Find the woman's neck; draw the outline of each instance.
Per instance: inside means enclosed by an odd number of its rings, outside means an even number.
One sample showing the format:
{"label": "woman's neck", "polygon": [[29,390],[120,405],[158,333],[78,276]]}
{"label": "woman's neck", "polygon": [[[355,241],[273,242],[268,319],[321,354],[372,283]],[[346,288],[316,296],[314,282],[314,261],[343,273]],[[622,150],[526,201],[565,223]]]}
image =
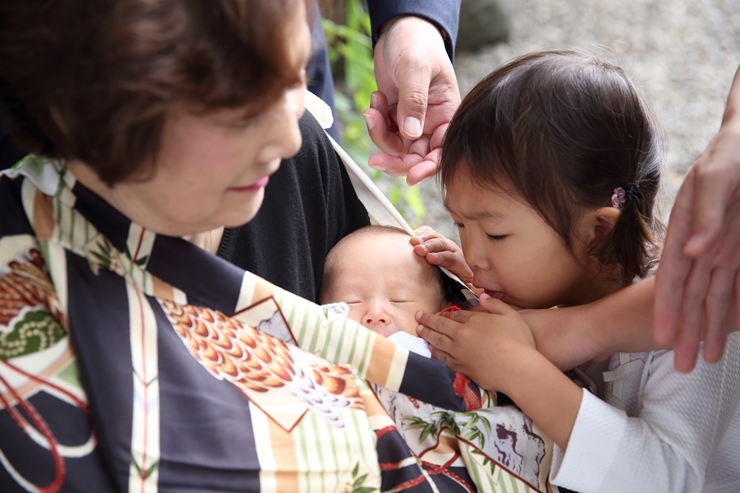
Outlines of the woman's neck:
{"label": "woman's neck", "polygon": [[[149,211],[143,210],[134,198],[126,192],[125,187],[111,187],[101,180],[94,170],[81,161],[71,160],[66,163],[67,167],[77,180],[131,220],[143,227],[158,233],[161,233],[156,226],[156,221],[152,224],[147,223],[152,221],[154,216]],[[208,231],[200,232],[181,236],[186,240],[213,254],[217,253],[224,231],[224,226]],[[140,222],[138,218],[146,218]]]}

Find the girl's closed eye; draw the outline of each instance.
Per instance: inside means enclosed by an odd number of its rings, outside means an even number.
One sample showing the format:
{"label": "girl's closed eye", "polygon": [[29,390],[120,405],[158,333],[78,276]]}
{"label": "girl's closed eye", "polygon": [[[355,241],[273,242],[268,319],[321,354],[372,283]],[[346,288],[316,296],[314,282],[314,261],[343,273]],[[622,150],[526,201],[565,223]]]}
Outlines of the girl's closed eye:
{"label": "girl's closed eye", "polygon": [[487,234],[487,237],[492,240],[497,241],[498,241],[502,240],[508,236],[509,235],[493,235]]}

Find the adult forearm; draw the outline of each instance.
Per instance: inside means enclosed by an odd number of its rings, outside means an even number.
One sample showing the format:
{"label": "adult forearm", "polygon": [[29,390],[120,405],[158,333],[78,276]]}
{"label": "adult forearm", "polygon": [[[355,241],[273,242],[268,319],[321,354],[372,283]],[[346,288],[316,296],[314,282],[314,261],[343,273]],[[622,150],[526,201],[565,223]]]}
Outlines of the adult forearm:
{"label": "adult forearm", "polygon": [[638,352],[662,348],[653,339],[652,326],[655,282],[653,277],[620,290],[595,302],[586,305],[546,310],[530,310],[521,313],[533,333],[538,350],[561,370],[570,369],[582,363],[610,355],[616,352]]}

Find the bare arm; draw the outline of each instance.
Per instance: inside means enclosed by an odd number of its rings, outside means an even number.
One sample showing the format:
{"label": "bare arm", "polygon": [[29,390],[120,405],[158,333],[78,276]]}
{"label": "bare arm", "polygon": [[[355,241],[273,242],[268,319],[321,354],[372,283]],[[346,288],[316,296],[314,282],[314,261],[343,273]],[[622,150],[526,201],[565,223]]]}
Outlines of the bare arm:
{"label": "bare arm", "polygon": [[648,278],[590,304],[572,307],[543,310],[525,310],[520,313],[530,328],[535,339],[537,349],[548,359],[560,369],[566,370],[588,361],[608,356],[616,352],[639,352],[670,347],[657,344],[653,337],[652,327],[654,300],[655,278]]}

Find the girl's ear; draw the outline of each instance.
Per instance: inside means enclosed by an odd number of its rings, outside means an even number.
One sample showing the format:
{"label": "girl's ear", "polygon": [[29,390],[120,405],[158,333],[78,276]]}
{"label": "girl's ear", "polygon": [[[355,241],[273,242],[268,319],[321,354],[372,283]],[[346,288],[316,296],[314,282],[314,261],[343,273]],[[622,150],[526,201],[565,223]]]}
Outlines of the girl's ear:
{"label": "girl's ear", "polygon": [[582,237],[585,244],[589,247],[593,247],[597,245],[611,232],[620,216],[620,211],[613,207],[604,207],[590,211],[585,214],[581,228]]}

